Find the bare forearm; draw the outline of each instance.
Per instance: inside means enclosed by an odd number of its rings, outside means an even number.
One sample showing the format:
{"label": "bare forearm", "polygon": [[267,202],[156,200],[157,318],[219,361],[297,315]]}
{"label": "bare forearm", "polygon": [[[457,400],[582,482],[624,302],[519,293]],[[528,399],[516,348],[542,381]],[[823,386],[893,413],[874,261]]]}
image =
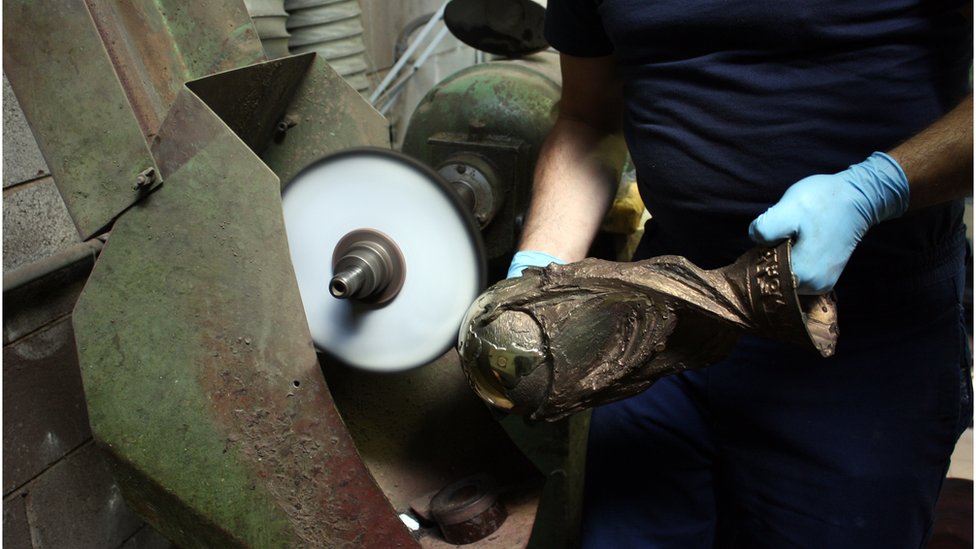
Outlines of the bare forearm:
{"label": "bare forearm", "polygon": [[973,190],[973,100],[971,95],[954,109],[928,128],[889,152],[902,168],[908,178],[910,189],[909,209],[916,209],[971,195]]}
{"label": "bare forearm", "polygon": [[584,258],[612,199],[619,177],[619,170],[625,158],[625,147],[619,134],[606,132],[569,117],[559,117],[541,151],[535,172],[532,200],[519,249],[541,251],[570,262]]}

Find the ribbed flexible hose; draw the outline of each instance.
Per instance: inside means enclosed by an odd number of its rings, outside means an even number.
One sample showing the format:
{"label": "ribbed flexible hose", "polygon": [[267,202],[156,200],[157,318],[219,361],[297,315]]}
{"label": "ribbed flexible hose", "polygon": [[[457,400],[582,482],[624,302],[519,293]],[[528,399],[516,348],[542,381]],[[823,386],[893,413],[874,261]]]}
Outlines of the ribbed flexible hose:
{"label": "ribbed flexible hose", "polygon": [[292,34],[288,44],[291,53],[295,54],[313,51],[328,61],[331,66],[356,89],[362,94],[370,88],[370,82],[366,75],[370,64],[367,62],[360,5],[357,0],[285,0],[285,9],[288,13],[287,30]]}

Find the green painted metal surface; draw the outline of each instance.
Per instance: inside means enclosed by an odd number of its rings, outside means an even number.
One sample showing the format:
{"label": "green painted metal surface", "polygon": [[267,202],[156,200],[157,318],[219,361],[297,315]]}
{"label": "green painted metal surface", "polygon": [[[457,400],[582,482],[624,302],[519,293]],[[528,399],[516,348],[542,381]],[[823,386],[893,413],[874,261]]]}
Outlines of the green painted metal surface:
{"label": "green painted metal surface", "polygon": [[314,53],[255,64],[244,68],[226,71],[201,79],[188,82],[187,87],[199,97],[254,151],[259,154],[282,127],[285,111],[315,58]]}
{"label": "green painted metal surface", "polygon": [[402,151],[428,164],[435,160],[429,139],[449,140],[460,137],[509,137],[526,143],[531,149],[519,175],[528,181],[543,140],[556,119],[556,104],[560,95],[560,81],[553,71],[555,58],[541,55],[522,62],[492,62],[473,66],[455,73],[434,87],[421,101],[412,115],[402,146]]}
{"label": "green painted metal surface", "polygon": [[259,37],[242,0],[209,0],[205,2],[189,2],[182,0],[129,1],[125,0],[86,0],[89,12],[113,63],[135,113],[148,139],[154,135],[186,82],[227,70],[246,66],[266,60]]}
{"label": "green painted metal surface", "polygon": [[101,232],[120,214],[150,189],[133,189],[139,173],[155,166],[144,136],[85,5],[83,0],[54,0],[41,4],[27,0],[10,0],[3,4],[3,57],[4,69],[69,211],[83,240]]}
{"label": "green painted metal surface", "polygon": [[297,173],[325,154],[352,147],[373,146],[387,148],[391,147],[388,121],[377,111],[322,58],[316,56],[296,91],[294,99],[286,110],[284,116],[289,124],[294,124],[282,135],[277,136],[261,152],[262,158],[278,175],[283,185],[287,184]]}
{"label": "green painted metal surface", "polygon": [[159,184],[133,189],[138,174],[155,165],[147,147],[185,82],[231,68],[245,66],[265,59],[262,47],[242,0],[129,2],[117,0],[54,0],[47,3],[16,0],[4,3],[4,68],[79,233],[84,240],[107,229],[115,218]]}
{"label": "green painted metal surface", "polygon": [[407,547],[416,545],[364,467],[332,401],[313,350],[285,240],[278,179],[205,103],[188,89],[178,97],[159,133],[157,154],[170,158],[163,165],[167,184],[119,219],[73,314],[93,434],[112,459],[121,489],[135,509],[181,546],[312,547]]}
{"label": "green painted metal surface", "polygon": [[590,421],[590,412],[586,411],[553,423],[539,422],[527,422],[523,417],[507,416],[500,423],[509,437],[545,477],[545,484],[538,506],[538,511],[527,548],[532,549],[545,549],[551,547],[572,549],[580,546],[580,521],[582,510],[584,472],[586,456],[586,445]]}
{"label": "green painted metal surface", "polygon": [[[290,541],[285,513],[273,505],[266,487],[255,483],[234,443],[213,421],[214,395],[208,390],[213,378],[241,376],[244,368],[266,369],[251,348],[284,345],[289,356],[310,368],[315,362],[307,341],[301,339],[303,318],[285,315],[280,335],[260,308],[287,298],[289,291],[274,291],[288,282],[288,257],[274,257],[273,236],[280,228],[274,212],[276,179],[233,135],[211,131],[193,158],[171,174],[165,192],[154,195],[118,222],[75,310],[74,319],[93,433],[106,449],[131,468],[182,499],[208,522],[235,524],[226,530],[231,540],[271,547],[273,540]],[[293,380],[280,379],[283,398]],[[251,415],[256,411],[249,405],[239,413]],[[175,538],[183,546],[197,540]],[[251,223],[234,223],[245,215]]]}
{"label": "green painted metal surface", "polygon": [[434,168],[458,162],[467,163],[462,157],[479,159],[491,169],[494,215],[482,231],[488,262],[489,282],[504,277],[521,233],[521,220],[529,204],[534,166],[545,137],[555,121],[555,107],[560,95],[558,68],[555,55],[541,54],[524,60],[495,62],[473,66],[451,75],[432,89],[420,103],[412,115],[402,145],[403,152]]}

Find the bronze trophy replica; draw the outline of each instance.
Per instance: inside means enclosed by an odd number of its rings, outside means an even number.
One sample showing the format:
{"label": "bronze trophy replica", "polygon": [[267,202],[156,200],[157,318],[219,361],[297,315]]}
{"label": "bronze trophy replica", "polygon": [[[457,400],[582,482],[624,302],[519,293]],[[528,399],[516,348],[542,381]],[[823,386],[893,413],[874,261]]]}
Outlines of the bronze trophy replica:
{"label": "bronze trophy replica", "polygon": [[728,355],[739,335],[749,333],[792,342],[828,357],[834,353],[838,332],[835,301],[830,295],[798,296],[790,264],[790,244],[786,242],[774,248],[755,247],[729,266],[703,271],[681,256],[663,256],[633,263],[621,263],[592,259],[566,265],[527,269],[520,278],[504,280],[485,291],[470,308],[460,329],[458,351],[469,383],[482,399],[497,408],[534,419],[556,420],[581,410],[639,393],[664,376],[709,365]]}

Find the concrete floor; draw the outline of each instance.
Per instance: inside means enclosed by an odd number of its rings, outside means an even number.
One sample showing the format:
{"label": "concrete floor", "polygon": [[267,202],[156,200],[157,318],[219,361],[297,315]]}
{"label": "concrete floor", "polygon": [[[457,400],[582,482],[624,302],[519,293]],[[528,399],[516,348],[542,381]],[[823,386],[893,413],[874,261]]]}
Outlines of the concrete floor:
{"label": "concrete floor", "polygon": [[961,436],[951,459],[951,462],[947,477],[951,478],[961,478],[973,480],[973,460],[974,438],[973,428],[970,428]]}

